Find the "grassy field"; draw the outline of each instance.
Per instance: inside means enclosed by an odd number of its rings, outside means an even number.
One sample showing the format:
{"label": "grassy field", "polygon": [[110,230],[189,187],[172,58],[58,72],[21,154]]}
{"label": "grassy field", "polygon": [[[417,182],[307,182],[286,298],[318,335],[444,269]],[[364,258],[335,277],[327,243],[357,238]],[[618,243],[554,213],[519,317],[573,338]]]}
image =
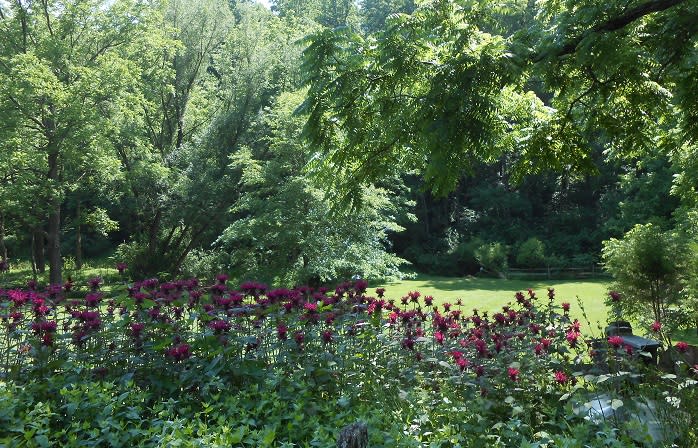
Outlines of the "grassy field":
{"label": "grassy field", "polygon": [[[582,322],[584,328],[591,331],[594,335],[599,336],[599,327],[604,328],[607,320],[607,310],[604,304],[608,280],[509,280],[490,278],[467,277],[459,278],[420,275],[415,278],[377,286],[386,287],[386,297],[398,299],[411,291],[418,291],[425,295],[432,295],[437,303],[449,302],[453,303],[460,298],[467,309],[475,308],[492,311],[499,310],[504,305],[514,300],[514,294],[518,291],[525,291],[530,288],[534,290],[538,296],[547,299],[547,288],[555,288],[556,303],[568,302],[572,305],[571,314]],[[589,325],[584,318],[578,304],[578,298],[587,314]]]}

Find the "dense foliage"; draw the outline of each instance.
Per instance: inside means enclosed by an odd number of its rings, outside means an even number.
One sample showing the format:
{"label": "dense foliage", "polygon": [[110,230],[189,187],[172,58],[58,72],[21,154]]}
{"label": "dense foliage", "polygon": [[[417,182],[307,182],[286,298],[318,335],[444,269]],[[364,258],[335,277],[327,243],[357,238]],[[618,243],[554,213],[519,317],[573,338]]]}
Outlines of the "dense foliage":
{"label": "dense foliage", "polygon": [[[119,246],[119,257],[142,275],[187,273],[210,277],[223,267],[241,279],[251,276],[282,281],[337,280],[349,272],[375,276],[394,276],[401,257],[414,264],[410,269],[453,275],[474,274],[481,270],[475,252],[484,245],[501,244],[507,253],[505,267],[587,267],[600,260],[602,242],[652,220],[665,229],[685,226],[696,201],[695,130],[695,26],[687,18],[695,15],[695,5],[688,1],[611,2],[608,7],[592,2],[477,2],[368,0],[357,3],[339,0],[273,1],[270,10],[259,4],[216,0],[159,2],[82,0],[24,1],[0,3],[0,98],[0,259],[30,259],[38,275],[48,266],[53,283],[61,280],[63,263],[81,267],[84,257],[104,256]],[[546,249],[533,260],[520,256],[532,237]]]}
{"label": "dense foliage", "polygon": [[[340,427],[359,419],[368,423],[371,446],[624,446],[691,445],[695,443],[696,366],[690,364],[685,344],[676,344],[676,374],[664,375],[618,338],[594,339],[582,333],[579,322],[570,316],[570,303],[559,304],[552,289],[541,299],[531,292],[515,294],[514,300],[495,313],[464,309],[459,303],[436,306],[433,299],[414,292],[397,300],[388,299],[383,288],[370,295],[365,281],[341,284],[334,290],[319,288],[272,289],[258,282],[245,282],[234,290],[222,274],[214,284],[203,287],[196,279],[160,282],[154,278],[103,291],[102,278],[92,278],[86,288],[71,284],[40,289],[36,287],[0,291],[0,373],[0,442],[14,446],[105,444],[147,446],[187,441],[205,446],[331,446]],[[611,414],[595,414],[594,402],[610,402]]]}

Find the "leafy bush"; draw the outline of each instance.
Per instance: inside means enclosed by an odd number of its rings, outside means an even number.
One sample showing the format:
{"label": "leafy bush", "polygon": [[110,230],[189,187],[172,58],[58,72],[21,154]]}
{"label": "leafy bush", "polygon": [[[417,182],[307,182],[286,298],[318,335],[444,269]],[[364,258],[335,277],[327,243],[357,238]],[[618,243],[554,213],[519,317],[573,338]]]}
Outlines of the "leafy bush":
{"label": "leafy bush", "polygon": [[517,252],[516,258],[516,262],[518,266],[526,268],[536,268],[545,266],[546,262],[545,252],[545,248],[543,244],[539,239],[532,237],[522,243]]}
{"label": "leafy bush", "polygon": [[497,274],[503,275],[508,268],[508,247],[499,242],[494,242],[496,243],[484,244],[477,248],[474,253],[475,257],[485,271]]}
{"label": "leafy bush", "polygon": [[682,275],[686,251],[677,237],[670,232],[664,232],[658,226],[650,224],[636,226],[625,234],[623,240],[613,239],[604,242],[602,256],[604,266],[614,277],[613,289],[619,293],[623,300],[614,302],[613,307],[627,319],[632,318],[641,320],[645,323],[655,321],[664,322],[667,316],[667,311],[679,301],[682,288]]}

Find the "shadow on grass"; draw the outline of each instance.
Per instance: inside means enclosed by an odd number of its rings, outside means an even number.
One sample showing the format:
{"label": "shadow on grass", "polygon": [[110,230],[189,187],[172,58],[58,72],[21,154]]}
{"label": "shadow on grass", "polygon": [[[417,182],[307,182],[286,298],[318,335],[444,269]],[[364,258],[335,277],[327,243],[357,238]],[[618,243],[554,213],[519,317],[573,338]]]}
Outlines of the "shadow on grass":
{"label": "shadow on grass", "polygon": [[[475,277],[471,276],[458,278],[433,276],[419,274],[416,278],[408,280],[422,287],[427,287],[447,291],[464,291],[473,290],[496,291],[506,290],[511,291],[525,290],[529,288],[536,290],[540,290],[558,284],[563,284],[570,283],[579,284],[580,282],[597,284],[602,285],[607,283],[607,280],[602,278],[596,279],[549,279],[544,280],[536,279],[506,279],[482,277]],[[396,282],[387,285],[400,283]]]}

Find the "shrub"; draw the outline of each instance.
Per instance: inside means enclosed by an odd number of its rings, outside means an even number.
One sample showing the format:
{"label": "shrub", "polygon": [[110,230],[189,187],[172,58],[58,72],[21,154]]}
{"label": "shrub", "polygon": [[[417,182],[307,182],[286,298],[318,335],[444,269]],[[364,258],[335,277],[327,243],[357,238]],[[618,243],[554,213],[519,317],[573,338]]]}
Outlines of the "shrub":
{"label": "shrub", "polygon": [[474,253],[475,257],[483,269],[487,272],[504,275],[508,267],[508,247],[498,241],[494,243],[484,244],[477,248]]}
{"label": "shrub", "polygon": [[526,268],[533,268],[544,267],[546,263],[545,250],[544,244],[539,239],[532,237],[522,243],[517,252],[516,258],[516,262],[518,266]]}
{"label": "shrub", "polygon": [[685,262],[685,249],[674,234],[662,231],[658,226],[651,224],[637,225],[621,239],[613,239],[603,242],[602,258],[605,268],[615,278],[612,287],[623,299],[612,304],[625,319],[638,319],[646,323],[654,321],[665,322],[669,308],[679,301],[682,288],[682,272]]}

